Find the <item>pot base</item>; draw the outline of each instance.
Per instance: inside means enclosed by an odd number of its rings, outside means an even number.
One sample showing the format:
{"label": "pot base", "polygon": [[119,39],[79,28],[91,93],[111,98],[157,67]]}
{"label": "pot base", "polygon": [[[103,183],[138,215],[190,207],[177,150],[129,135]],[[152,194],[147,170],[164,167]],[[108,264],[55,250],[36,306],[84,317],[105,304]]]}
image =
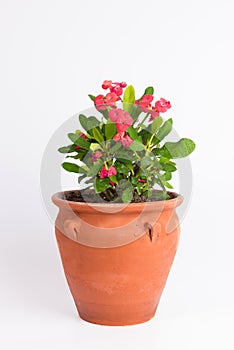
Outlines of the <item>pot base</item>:
{"label": "pot base", "polygon": [[105,304],[97,304],[94,300],[90,303],[78,302],[80,303],[75,302],[77,310],[79,315],[82,319],[91,323],[102,325],[113,326],[125,326],[129,325],[140,324],[148,321],[154,317],[156,310],[158,305],[155,305],[155,299],[144,303],[143,299],[140,303],[135,303],[127,304],[129,303],[113,304],[109,305]]}
{"label": "pot base", "polygon": [[117,317],[113,320],[114,319],[104,318],[102,314],[100,319],[99,319],[78,311],[80,318],[87,322],[94,324],[106,326],[127,326],[141,324],[149,321],[155,316],[155,312],[147,316],[139,316],[137,319],[137,317],[130,319],[128,316],[128,319],[124,318],[122,319],[118,319],[118,317]]}

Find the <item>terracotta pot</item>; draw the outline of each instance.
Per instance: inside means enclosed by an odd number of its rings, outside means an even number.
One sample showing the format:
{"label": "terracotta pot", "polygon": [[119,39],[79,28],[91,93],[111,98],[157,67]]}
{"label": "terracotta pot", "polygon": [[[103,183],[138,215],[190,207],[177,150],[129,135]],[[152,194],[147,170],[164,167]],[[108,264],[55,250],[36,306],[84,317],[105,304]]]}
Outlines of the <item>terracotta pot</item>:
{"label": "terracotta pot", "polygon": [[175,209],[182,201],[182,196],[175,194],[175,198],[166,201],[126,204],[91,204],[67,201],[63,199],[63,193],[57,193],[52,198],[53,202],[59,207],[59,213],[56,220],[55,227],[56,236],[66,277],[80,317],[89,322],[105,325],[128,325],[141,323],[150,319],[154,316],[173,261],[178,246],[180,228]]}

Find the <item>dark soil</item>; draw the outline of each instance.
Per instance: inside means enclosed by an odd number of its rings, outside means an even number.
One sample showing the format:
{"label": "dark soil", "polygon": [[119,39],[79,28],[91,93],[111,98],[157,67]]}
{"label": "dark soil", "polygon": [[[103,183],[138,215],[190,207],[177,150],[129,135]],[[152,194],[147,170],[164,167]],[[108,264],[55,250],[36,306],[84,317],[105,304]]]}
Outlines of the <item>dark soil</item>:
{"label": "dark soil", "polygon": [[[121,199],[117,198],[117,199],[111,201],[104,193],[99,194],[95,193],[95,191],[91,189],[69,191],[65,191],[64,194],[63,199],[70,201],[77,202],[98,203],[107,203],[105,202],[122,203]],[[165,199],[161,197],[162,193],[163,192],[155,190],[152,196],[148,198],[145,194],[140,195],[136,192],[133,193],[133,198],[131,202],[131,203],[148,202],[152,202],[161,201]],[[172,192],[167,192],[168,196],[168,199],[176,198],[176,195]]]}

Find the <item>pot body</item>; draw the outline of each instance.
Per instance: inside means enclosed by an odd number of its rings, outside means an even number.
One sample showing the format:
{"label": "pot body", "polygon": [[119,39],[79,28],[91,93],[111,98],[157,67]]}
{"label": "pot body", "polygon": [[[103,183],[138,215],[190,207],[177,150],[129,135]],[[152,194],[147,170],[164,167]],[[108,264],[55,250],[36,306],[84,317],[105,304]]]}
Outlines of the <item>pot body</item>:
{"label": "pot body", "polygon": [[80,317],[89,322],[106,325],[126,325],[142,323],[152,318],[155,313],[171,267],[178,245],[180,229],[175,209],[182,201],[182,197],[178,195],[173,199],[160,202],[131,204],[127,205],[117,204],[97,204],[91,205],[84,203],[68,202],[62,199],[62,193],[58,193],[53,196],[54,202],[60,209],[55,225],[56,236],[66,278]]}

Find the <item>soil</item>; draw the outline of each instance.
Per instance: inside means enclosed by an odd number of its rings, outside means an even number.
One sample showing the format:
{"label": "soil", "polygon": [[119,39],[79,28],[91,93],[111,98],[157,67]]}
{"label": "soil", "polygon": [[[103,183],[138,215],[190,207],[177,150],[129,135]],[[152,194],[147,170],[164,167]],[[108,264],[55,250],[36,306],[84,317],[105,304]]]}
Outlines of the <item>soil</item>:
{"label": "soil", "polygon": [[[118,198],[112,201],[108,198],[103,193],[99,194],[95,193],[95,191],[91,189],[84,189],[86,190],[81,190],[65,191],[64,194],[63,199],[70,201],[77,202],[98,203],[103,203],[108,202],[119,203],[123,202]],[[148,198],[146,195],[142,194],[140,195],[136,192],[133,193],[133,197],[131,203],[148,202],[153,202],[165,200],[162,198],[160,198],[161,191],[159,191],[155,190],[152,196]],[[169,197],[167,200],[169,199],[176,198],[176,195],[172,192],[167,192],[167,193]]]}

